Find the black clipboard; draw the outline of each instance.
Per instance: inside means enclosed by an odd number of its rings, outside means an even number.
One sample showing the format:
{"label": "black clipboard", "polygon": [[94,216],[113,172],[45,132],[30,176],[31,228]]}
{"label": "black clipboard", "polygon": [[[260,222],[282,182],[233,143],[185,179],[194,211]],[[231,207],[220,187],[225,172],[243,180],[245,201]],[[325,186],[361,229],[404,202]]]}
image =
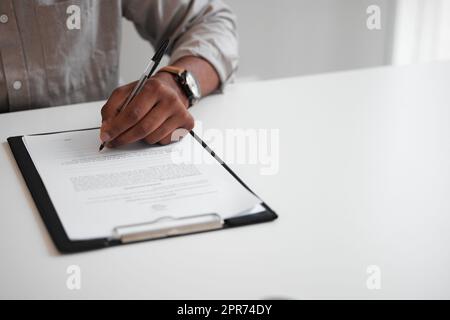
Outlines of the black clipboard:
{"label": "black clipboard", "polygon": [[[23,136],[14,136],[7,139],[15,159],[38,210],[55,245],[59,252],[64,253],[73,253],[105,248],[125,244],[159,239],[224,229],[272,221],[278,218],[276,213],[266,204],[262,202],[263,211],[256,213],[225,219],[220,221],[214,220],[215,216],[197,216],[196,222],[191,224],[184,224],[185,228],[179,228],[170,227],[158,229],[154,227],[151,232],[130,233],[126,231],[127,226],[123,227],[116,231],[121,233],[121,238],[103,238],[84,240],[77,240],[73,241],[67,236],[62,223],[38,172],[23,141]],[[192,130],[190,134],[241,184],[252,193],[254,192],[208,147],[206,143],[199,138]],[[90,129],[73,130],[57,132],[43,133],[36,135],[43,135],[74,131],[80,131],[97,129],[99,128],[88,128]]]}

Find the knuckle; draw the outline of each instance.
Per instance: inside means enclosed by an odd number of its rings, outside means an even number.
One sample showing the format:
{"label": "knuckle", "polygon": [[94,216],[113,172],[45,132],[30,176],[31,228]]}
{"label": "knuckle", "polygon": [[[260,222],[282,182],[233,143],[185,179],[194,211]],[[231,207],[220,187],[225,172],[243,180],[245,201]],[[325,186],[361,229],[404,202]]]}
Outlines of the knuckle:
{"label": "knuckle", "polygon": [[184,122],[182,123],[186,125],[190,125],[192,124],[193,126],[194,120],[192,116],[189,112],[186,111],[181,114],[181,120]]}
{"label": "knuckle", "polygon": [[146,125],[142,123],[143,124],[140,124],[135,127],[135,131],[138,136],[142,136],[141,137],[146,135],[148,131],[148,129]]}
{"label": "knuckle", "polygon": [[137,122],[140,118],[140,111],[138,107],[133,107],[135,108],[130,108],[130,109],[127,115],[128,120],[132,122]]}
{"label": "knuckle", "polygon": [[113,96],[119,96],[123,94],[125,92],[126,88],[122,86],[123,87],[118,87],[113,90],[112,95]]}
{"label": "knuckle", "polygon": [[118,87],[114,89],[111,93],[110,98],[118,96],[120,92],[120,87]]}
{"label": "knuckle", "polygon": [[176,115],[177,113],[177,109],[175,104],[168,101],[166,101],[165,108],[167,110],[168,114],[172,115]]}
{"label": "knuckle", "polygon": [[167,90],[165,94],[166,99],[169,104],[173,107],[175,106],[179,106],[180,105],[176,103],[178,102],[178,97],[176,93],[172,90]]}
{"label": "knuckle", "polygon": [[101,108],[101,114],[102,118],[105,118],[107,115],[108,111],[108,107],[109,106],[105,105]]}
{"label": "knuckle", "polygon": [[193,119],[190,113],[186,111],[183,113],[183,119],[187,122],[191,120],[192,119]]}
{"label": "knuckle", "polygon": [[147,83],[150,89],[156,91],[157,91],[161,90],[163,86],[161,82],[158,80],[154,79],[150,79]]}
{"label": "knuckle", "polygon": [[178,98],[175,96],[169,96],[171,97],[166,97],[166,101],[167,109],[171,111],[172,114],[176,113],[177,114],[181,112],[184,112],[184,109]]}
{"label": "knuckle", "polygon": [[156,116],[152,114],[151,114],[146,117],[146,122],[147,122],[149,126],[153,125],[157,123],[159,123],[159,119],[158,116]]}

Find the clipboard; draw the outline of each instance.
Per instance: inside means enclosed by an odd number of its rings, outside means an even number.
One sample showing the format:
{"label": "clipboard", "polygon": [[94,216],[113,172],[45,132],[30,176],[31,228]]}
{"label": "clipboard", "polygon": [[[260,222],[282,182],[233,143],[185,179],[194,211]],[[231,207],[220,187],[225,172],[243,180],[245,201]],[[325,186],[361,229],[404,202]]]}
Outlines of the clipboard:
{"label": "clipboard", "polygon": [[[34,201],[44,223],[56,247],[60,253],[74,253],[111,247],[126,244],[185,235],[231,228],[266,222],[275,220],[278,216],[265,202],[261,203],[263,210],[259,212],[223,219],[216,213],[205,214],[168,220],[162,219],[148,223],[143,223],[132,225],[118,226],[114,229],[112,237],[83,240],[71,240],[68,236],[39,174],[23,141],[23,136],[14,136],[7,139],[11,150]],[[190,133],[199,144],[213,157],[242,185],[250,192],[254,193],[195,133],[191,131]],[[97,128],[89,128],[87,129],[42,133],[37,135],[57,134],[58,133],[99,129]]]}

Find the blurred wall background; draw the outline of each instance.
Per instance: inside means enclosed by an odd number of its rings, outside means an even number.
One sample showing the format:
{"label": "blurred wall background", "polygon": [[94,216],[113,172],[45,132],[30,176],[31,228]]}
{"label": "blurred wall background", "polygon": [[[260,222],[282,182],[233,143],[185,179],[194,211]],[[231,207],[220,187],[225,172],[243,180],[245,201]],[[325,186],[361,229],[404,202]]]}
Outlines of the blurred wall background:
{"label": "blurred wall background", "polygon": [[[444,30],[441,21],[449,21],[450,17],[437,16],[448,8],[449,0],[260,0],[223,0],[233,8],[238,17],[240,40],[240,68],[238,74],[238,82],[253,79],[266,79],[378,66],[393,63],[405,63],[416,62],[410,54],[407,58],[404,52],[420,51],[415,43],[424,37],[420,27],[425,25],[426,32],[433,34],[434,29]],[[126,82],[134,80],[142,71],[153,51],[150,45],[140,38],[131,23],[124,20],[122,45],[121,68],[122,80]],[[365,24],[369,15],[366,11],[370,5],[377,5],[381,11],[381,30],[369,30]],[[440,32],[441,42],[450,43],[445,41],[447,34]],[[415,42],[410,38],[419,39]],[[429,12],[425,17],[423,12]],[[440,56],[450,55],[446,53]]]}

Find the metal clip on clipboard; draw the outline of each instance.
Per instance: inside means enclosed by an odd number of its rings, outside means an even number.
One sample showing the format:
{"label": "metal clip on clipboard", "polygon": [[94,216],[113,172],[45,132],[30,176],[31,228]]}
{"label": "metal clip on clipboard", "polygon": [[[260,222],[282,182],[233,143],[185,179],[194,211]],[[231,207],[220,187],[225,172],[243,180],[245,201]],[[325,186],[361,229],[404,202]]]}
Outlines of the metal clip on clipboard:
{"label": "metal clip on clipboard", "polygon": [[113,231],[113,238],[119,240],[123,243],[127,243],[155,239],[204,231],[220,229],[223,227],[223,220],[218,214],[212,213],[180,218],[167,217],[163,217],[151,222],[116,227]]}

